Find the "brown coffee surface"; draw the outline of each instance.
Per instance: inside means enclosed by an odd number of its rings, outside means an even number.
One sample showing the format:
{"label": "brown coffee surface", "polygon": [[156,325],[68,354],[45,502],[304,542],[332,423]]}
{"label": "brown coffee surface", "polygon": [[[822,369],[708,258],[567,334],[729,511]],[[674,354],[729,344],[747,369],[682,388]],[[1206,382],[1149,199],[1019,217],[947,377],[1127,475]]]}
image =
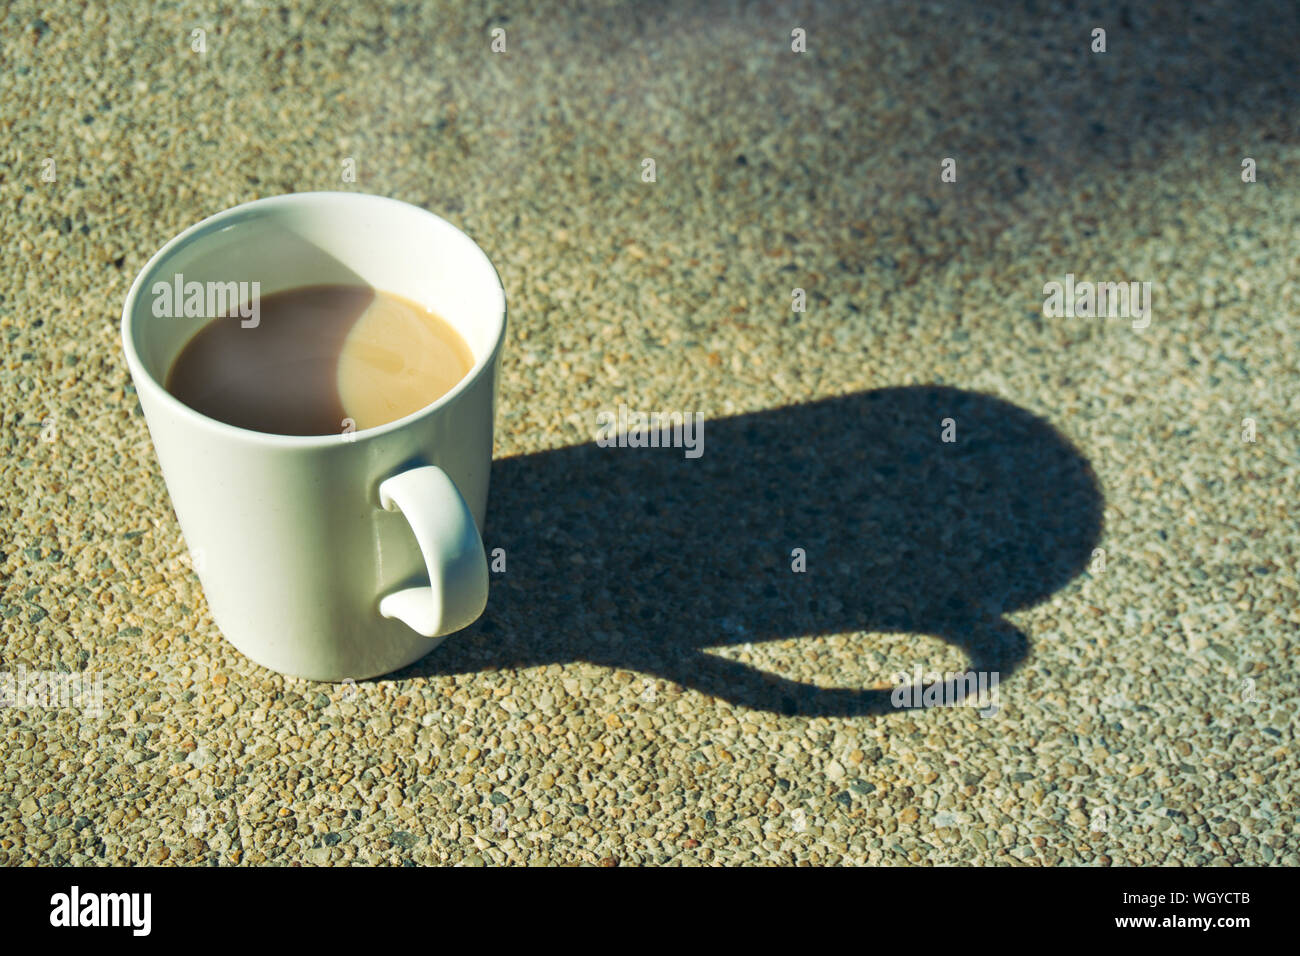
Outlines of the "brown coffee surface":
{"label": "brown coffee surface", "polygon": [[238,312],[211,320],[184,346],[169,371],[165,386],[176,398],[205,415],[231,425],[274,434],[301,435],[336,434],[373,427],[401,418],[435,401],[461,381],[473,366],[473,355],[461,336],[447,322],[417,303],[395,294],[355,285],[319,285],[290,289],[261,297],[258,325],[244,328]]}

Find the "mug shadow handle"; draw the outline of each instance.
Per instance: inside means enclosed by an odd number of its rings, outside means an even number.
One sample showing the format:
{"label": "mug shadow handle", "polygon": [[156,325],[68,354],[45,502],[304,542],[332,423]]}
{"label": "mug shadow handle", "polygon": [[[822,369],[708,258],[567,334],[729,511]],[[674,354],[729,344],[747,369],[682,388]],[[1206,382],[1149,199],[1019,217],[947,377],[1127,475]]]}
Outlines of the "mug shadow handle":
{"label": "mug shadow handle", "polygon": [[[827,717],[877,716],[917,707],[928,685],[913,685],[918,693],[902,695],[910,703],[895,704],[895,689],[825,687],[804,683],[699,649],[666,666],[644,662],[634,666],[684,686],[734,704],[791,715]],[[1010,675],[1029,652],[1027,636],[1007,621],[992,615],[984,621],[974,619],[948,622],[933,633],[965,651],[970,661],[962,673],[986,672],[986,680],[997,674],[992,683],[994,697],[990,710],[981,710],[982,717],[997,712],[997,687],[1001,679]]]}
{"label": "mug shadow handle", "polygon": [[380,503],[386,511],[400,510],[413,531],[428,570],[429,586],[408,588],[385,595],[378,604],[381,616],[398,619],[425,637],[441,637],[466,627],[480,616],[486,605],[488,593],[488,570],[484,547],[473,517],[457,487],[441,468],[426,464],[387,478],[379,487]]}

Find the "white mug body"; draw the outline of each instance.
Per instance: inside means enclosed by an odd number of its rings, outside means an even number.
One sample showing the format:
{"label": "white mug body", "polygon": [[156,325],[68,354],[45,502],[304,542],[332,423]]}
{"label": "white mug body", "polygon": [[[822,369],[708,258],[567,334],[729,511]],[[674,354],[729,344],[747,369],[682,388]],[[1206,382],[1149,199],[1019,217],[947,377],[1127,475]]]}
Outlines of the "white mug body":
{"label": "white mug body", "polygon": [[[229,642],[258,664],[292,676],[331,681],[369,678],[405,666],[432,650],[446,634],[429,637],[379,610],[386,594],[427,584],[433,574],[410,523],[416,519],[381,502],[380,484],[412,469],[437,467],[450,479],[473,520],[470,536],[481,536],[486,514],[498,372],[506,324],[505,292],[489,259],[467,235],[428,211],[395,200],[355,193],[301,193],[259,200],[226,210],[182,232],[158,251],[136,279],[125,302],[122,328],[125,354],[185,543],[214,620]],[[310,284],[360,284],[405,296],[435,311],[462,335],[474,356],[473,369],[450,392],[415,413],[378,427],[356,430],[343,421],[338,435],[282,436],[238,428],[207,417],[182,403],[163,387],[175,356],[209,317],[156,308],[169,281],[179,290],[236,282],[265,295]],[[482,568],[482,600],[486,601],[486,567]]]}

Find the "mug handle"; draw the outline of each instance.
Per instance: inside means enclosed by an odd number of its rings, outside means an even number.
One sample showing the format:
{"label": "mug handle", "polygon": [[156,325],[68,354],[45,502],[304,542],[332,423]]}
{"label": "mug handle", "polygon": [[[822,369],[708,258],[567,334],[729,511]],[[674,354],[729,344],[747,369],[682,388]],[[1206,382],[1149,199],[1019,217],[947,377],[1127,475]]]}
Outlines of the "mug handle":
{"label": "mug handle", "polygon": [[483,544],[471,512],[453,481],[439,467],[428,465],[410,469],[385,480],[379,487],[380,503],[386,511],[399,510],[409,523],[422,553],[431,585],[395,591],[381,598],[378,611],[386,618],[397,618],[425,637],[440,637],[466,627],[480,616],[486,605],[488,592],[488,568]]}

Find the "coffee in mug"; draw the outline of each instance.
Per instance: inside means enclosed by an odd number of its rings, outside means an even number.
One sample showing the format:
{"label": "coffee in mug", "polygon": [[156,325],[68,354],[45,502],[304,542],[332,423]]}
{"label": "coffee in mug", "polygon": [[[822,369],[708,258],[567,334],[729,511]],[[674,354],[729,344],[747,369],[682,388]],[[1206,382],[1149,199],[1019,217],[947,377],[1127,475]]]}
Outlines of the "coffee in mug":
{"label": "coffee in mug", "polygon": [[[249,430],[286,435],[325,435],[370,428],[400,419],[438,400],[466,376],[474,364],[472,353],[460,334],[438,315],[403,296],[361,285],[316,285],[286,289],[261,298],[256,311],[245,306],[227,316],[214,318],[194,335],[173,362],[164,387],[188,406],[213,419]],[[255,325],[240,318],[250,314],[258,315]]]}

